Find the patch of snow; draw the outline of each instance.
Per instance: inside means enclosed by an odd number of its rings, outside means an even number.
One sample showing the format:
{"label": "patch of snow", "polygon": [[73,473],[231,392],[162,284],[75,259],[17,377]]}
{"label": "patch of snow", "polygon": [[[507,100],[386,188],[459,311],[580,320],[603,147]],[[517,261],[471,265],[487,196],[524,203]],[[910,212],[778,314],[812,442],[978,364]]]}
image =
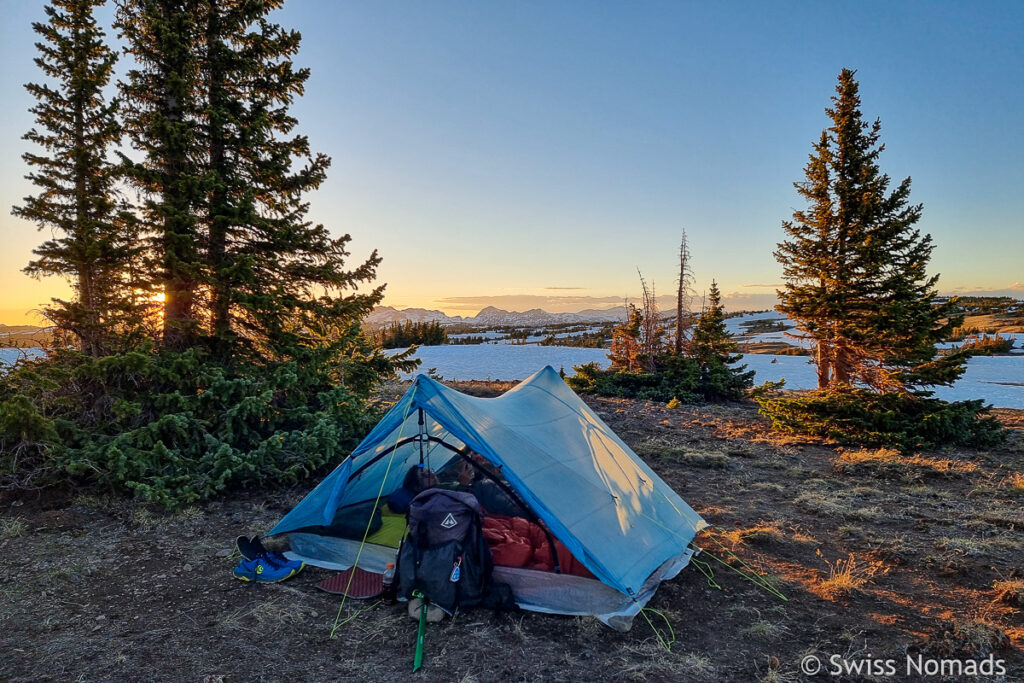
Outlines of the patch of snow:
{"label": "patch of snow", "polygon": [[726,329],[733,335],[745,334],[749,331],[749,327],[743,327],[743,323],[750,323],[756,321],[783,321],[790,325],[787,316],[776,311],[766,311],[758,313],[745,314],[728,318],[725,321]]}
{"label": "patch of snow", "polygon": [[[573,366],[593,361],[603,368],[608,368],[607,350],[574,347],[515,345],[490,345],[421,347],[416,356],[423,361],[417,372],[404,376],[408,378],[434,367],[443,378],[457,380],[522,380],[546,365],[564,369],[567,375],[573,374]],[[968,361],[966,373],[953,387],[941,387],[936,390],[936,396],[946,400],[981,399],[997,407],[1024,409],[1024,358],[1007,356],[974,357]],[[755,379],[756,384],[785,379],[787,389],[812,389],[816,387],[816,367],[807,356],[776,356],[769,354],[745,354],[741,362],[756,372]]]}
{"label": "patch of snow", "polygon": [[0,372],[17,361],[22,358],[35,358],[44,355],[43,349],[35,348],[14,348],[4,347],[0,349]]}
{"label": "patch of snow", "polygon": [[[950,401],[981,399],[996,407],[1024,409],[1024,358],[1005,356],[980,356],[969,359],[965,373],[953,387],[939,387],[934,390],[936,397]],[[785,388],[796,390],[817,388],[816,366],[808,361],[810,357],[792,356],[773,356],[769,354],[746,354],[741,362],[756,371],[755,382],[760,384],[766,381],[786,380]],[[773,357],[778,362],[772,363]]]}
{"label": "patch of snow", "polygon": [[785,388],[797,390],[812,389],[817,386],[817,375],[816,366],[809,362],[810,356],[797,356],[762,354],[744,354],[739,364],[745,364],[748,369],[755,370],[755,384],[762,384],[767,381],[777,382],[782,379],[786,380]]}
{"label": "patch of snow", "polygon": [[1024,409],[1024,358],[1005,356],[979,356],[968,359],[966,372],[958,382],[951,387],[940,387],[935,392],[936,397],[951,401],[958,400],[981,399],[997,407]]}
{"label": "patch of snow", "polygon": [[761,333],[748,338],[744,338],[741,342],[748,343],[784,343],[805,348],[814,348],[814,342],[812,339],[799,337],[793,335],[788,331],[771,332]]}
{"label": "patch of snow", "polygon": [[458,380],[522,380],[549,364],[556,369],[564,368],[567,375],[574,375],[573,366],[594,361],[599,367],[606,368],[610,365],[606,349],[596,349],[572,347],[512,345],[450,345],[419,348],[416,355],[423,362],[416,372],[403,375],[404,380],[417,374],[426,373],[429,368],[436,368],[436,373],[445,379]]}

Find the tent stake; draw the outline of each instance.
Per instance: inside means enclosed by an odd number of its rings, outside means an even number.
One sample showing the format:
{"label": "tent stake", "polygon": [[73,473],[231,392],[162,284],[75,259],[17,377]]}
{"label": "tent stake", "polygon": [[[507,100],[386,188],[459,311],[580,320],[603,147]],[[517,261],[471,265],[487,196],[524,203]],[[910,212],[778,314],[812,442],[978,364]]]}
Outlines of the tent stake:
{"label": "tent stake", "polygon": [[413,592],[413,596],[421,598],[421,603],[418,627],[415,650],[413,668],[414,673],[422,667],[423,651],[428,605],[426,599],[419,590]]}

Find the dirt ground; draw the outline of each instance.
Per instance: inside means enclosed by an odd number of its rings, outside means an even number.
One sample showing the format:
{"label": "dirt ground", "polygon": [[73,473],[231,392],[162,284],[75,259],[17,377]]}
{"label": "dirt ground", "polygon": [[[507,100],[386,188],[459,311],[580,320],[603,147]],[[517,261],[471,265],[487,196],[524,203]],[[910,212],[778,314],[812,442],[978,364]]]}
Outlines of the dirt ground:
{"label": "dirt ground", "polygon": [[[1007,445],[990,451],[944,451],[907,458],[885,451],[858,451],[774,436],[750,404],[671,409],[635,400],[587,399],[603,418],[685,499],[713,525],[696,543],[735,566],[738,558],[765,576],[789,599],[784,601],[713,560],[711,581],[692,566],[661,587],[649,605],[665,615],[671,628],[651,614],[663,640],[675,640],[666,651],[647,622],[638,617],[630,633],[617,633],[590,619],[523,613],[497,615],[475,610],[428,628],[424,669],[410,673],[416,628],[403,610],[349,600],[339,618],[340,599],[313,587],[330,573],[313,567],[283,584],[247,585],[232,579],[233,539],[241,532],[265,532],[313,486],[267,492],[252,491],[171,514],[117,499],[85,494],[61,501],[3,500],[0,512],[0,676],[7,681],[297,680],[544,681],[628,680],[699,681],[906,680],[905,659],[1002,660],[1006,674],[948,679],[1024,681],[1024,411],[998,411],[1013,433]],[[895,660],[895,675],[829,674],[833,654],[844,661]],[[801,673],[802,661],[816,656],[824,669],[814,678]],[[475,392],[492,396],[500,385],[475,386]],[[329,638],[336,618],[346,622]]]}

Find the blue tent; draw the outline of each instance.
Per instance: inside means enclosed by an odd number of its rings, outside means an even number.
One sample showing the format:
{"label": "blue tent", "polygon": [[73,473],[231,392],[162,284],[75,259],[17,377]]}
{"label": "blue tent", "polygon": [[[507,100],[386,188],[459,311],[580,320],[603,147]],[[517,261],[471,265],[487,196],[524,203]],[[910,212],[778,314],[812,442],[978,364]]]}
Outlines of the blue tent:
{"label": "blue tent", "polygon": [[365,502],[382,500],[401,485],[405,473],[425,457],[431,469],[440,471],[460,457],[456,451],[465,447],[483,455],[559,541],[599,580],[532,570],[496,567],[496,579],[510,584],[521,607],[547,612],[594,615],[615,628],[625,629],[662,580],[675,576],[690,560],[689,542],[708,524],[630,449],[548,366],[501,396],[491,399],[470,397],[422,375],[346,460],[277,524],[270,534],[289,533],[293,557],[327,568],[344,568],[355,563],[372,572],[394,558],[393,548],[327,535],[322,530],[336,521],[339,513]]}

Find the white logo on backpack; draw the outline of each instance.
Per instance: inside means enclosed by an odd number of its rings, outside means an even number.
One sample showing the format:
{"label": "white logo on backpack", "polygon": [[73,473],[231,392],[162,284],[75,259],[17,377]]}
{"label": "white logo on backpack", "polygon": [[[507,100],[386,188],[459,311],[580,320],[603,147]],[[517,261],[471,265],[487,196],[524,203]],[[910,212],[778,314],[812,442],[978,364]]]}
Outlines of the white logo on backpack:
{"label": "white logo on backpack", "polygon": [[441,526],[446,529],[451,529],[459,523],[450,512],[444,519],[441,523]]}

